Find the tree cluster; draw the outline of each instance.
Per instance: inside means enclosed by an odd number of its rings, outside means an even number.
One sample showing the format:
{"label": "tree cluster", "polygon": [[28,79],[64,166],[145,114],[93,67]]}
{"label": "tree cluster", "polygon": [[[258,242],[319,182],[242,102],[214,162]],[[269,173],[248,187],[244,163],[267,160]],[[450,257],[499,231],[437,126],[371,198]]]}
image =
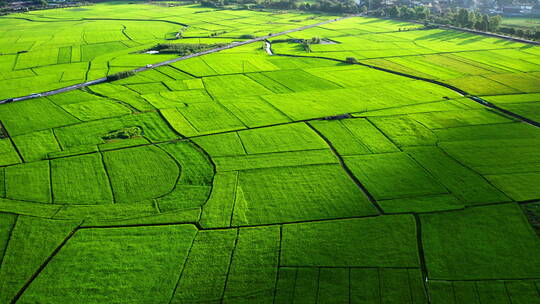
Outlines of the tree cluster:
{"label": "tree cluster", "polygon": [[402,19],[423,21],[427,24],[430,22],[437,24],[449,25],[477,30],[487,32],[501,33],[536,40],[540,40],[540,31],[536,29],[524,29],[501,25],[502,17],[498,15],[491,16],[463,8],[455,9],[449,9],[443,13],[431,15],[429,9],[424,7],[390,6],[392,7],[381,8],[371,13],[378,16],[383,16]]}

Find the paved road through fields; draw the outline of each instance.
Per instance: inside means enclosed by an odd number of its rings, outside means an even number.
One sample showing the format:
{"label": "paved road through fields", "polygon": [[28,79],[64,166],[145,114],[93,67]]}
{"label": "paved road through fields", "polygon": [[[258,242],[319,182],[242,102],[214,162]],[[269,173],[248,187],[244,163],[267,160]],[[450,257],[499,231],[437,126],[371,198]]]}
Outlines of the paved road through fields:
{"label": "paved road through fields", "polygon": [[[157,67],[163,66],[180,61],[200,56],[225,50],[260,41],[265,41],[269,38],[304,30],[326,24],[354,17],[355,15],[350,15],[352,16],[341,17],[309,25],[276,33],[271,33],[267,35],[239,42],[229,44],[225,46],[196,53],[181,57],[176,58],[151,65],[138,68],[130,71],[136,72],[140,72]],[[106,77],[101,78],[53,90],[40,93],[34,93],[29,95],[8,99],[0,100],[0,104],[31,99],[44,96],[48,96],[73,90],[96,84],[103,83],[107,81]]]}

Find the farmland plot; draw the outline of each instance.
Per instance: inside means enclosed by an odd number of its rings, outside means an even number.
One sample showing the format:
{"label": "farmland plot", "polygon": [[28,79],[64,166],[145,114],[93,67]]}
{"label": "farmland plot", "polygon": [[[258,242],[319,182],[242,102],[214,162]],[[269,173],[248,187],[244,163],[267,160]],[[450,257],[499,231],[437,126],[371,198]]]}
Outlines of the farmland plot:
{"label": "farmland plot", "polygon": [[[260,41],[150,69],[125,78],[43,97],[0,104],[0,303],[435,303],[538,303],[540,278],[538,226],[539,219],[540,133],[534,122],[524,121],[520,116],[538,122],[540,65],[538,47],[453,30],[425,29],[420,24],[364,17],[354,17],[270,38],[274,55],[266,54]],[[336,18],[312,13],[201,8],[197,5],[165,6],[152,4],[105,3],[82,7],[34,11],[0,17],[0,98],[10,98],[53,89],[182,56],[187,54],[143,54],[159,44],[231,44],[246,40],[247,35],[261,36]],[[318,37],[326,42],[304,48],[297,40]],[[510,112],[502,112],[479,101],[478,97]],[[346,57],[355,57],[359,64],[345,63]]]}

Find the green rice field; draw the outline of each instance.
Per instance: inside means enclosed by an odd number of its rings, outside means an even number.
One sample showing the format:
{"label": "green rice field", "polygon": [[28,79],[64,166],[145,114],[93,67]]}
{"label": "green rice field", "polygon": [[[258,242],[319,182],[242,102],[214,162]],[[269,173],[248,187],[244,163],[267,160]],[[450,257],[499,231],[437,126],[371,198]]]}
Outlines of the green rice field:
{"label": "green rice field", "polygon": [[[347,17],[290,11],[220,10],[195,5],[165,6],[111,2],[80,7],[33,11],[0,16],[0,100],[8,100],[0,106],[0,303],[112,303],[169,304],[314,303],[540,304],[540,47],[452,30],[426,29],[417,24],[357,16]],[[235,47],[180,60],[180,54],[145,52],[160,43],[216,45],[227,44]],[[65,91],[56,90],[109,76],[110,80]],[[148,69],[115,81],[110,75],[143,67]],[[304,47],[300,42],[317,36],[325,42]]]}

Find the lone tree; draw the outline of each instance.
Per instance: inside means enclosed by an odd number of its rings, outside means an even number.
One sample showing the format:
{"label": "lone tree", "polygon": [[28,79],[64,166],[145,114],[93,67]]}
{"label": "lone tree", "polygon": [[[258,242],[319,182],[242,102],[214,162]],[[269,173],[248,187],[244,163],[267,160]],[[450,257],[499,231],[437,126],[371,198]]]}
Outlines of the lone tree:
{"label": "lone tree", "polygon": [[354,64],[358,63],[357,59],[354,57],[347,57],[346,60],[347,63]]}

